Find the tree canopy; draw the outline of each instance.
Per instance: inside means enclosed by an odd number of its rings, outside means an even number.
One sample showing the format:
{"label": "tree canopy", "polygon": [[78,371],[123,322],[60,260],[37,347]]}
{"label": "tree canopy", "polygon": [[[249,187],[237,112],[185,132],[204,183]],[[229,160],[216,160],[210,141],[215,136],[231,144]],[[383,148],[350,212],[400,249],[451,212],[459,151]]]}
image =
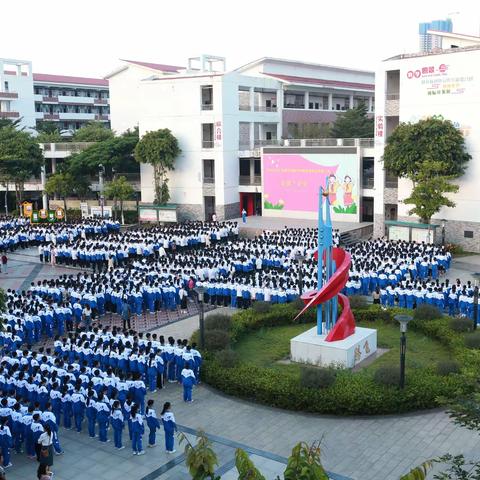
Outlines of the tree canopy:
{"label": "tree canopy", "polygon": [[176,158],[181,152],[176,138],[169,129],[161,129],[156,131],[148,132],[142,137],[135,148],[134,156],[137,161],[141,163],[147,163],[153,166],[154,176],[155,203],[160,204],[168,203],[169,197],[167,172],[174,169]]}
{"label": "tree canopy", "polygon": [[125,223],[124,218],[123,202],[133,197],[134,189],[124,176],[120,176],[115,179],[107,185],[104,192],[106,197],[114,200],[115,204],[115,211],[116,209],[116,205],[118,200],[120,202],[121,220],[123,225]]}
{"label": "tree canopy", "polygon": [[369,118],[367,114],[367,107],[363,104],[358,105],[358,106],[348,110],[338,116],[330,131],[330,136],[333,138],[373,138],[374,134],[374,122],[373,118]]}
{"label": "tree canopy", "polygon": [[408,213],[419,216],[424,223],[429,223],[431,217],[443,207],[454,207],[455,203],[445,194],[458,192],[458,186],[451,181],[463,175],[471,155],[466,151],[464,138],[459,130],[449,120],[433,117],[414,123],[402,123],[395,129],[389,137],[384,152],[383,160],[385,169],[402,178],[407,178],[412,181],[413,187],[411,194],[404,202],[415,206]]}
{"label": "tree canopy", "polygon": [[114,137],[113,131],[107,128],[103,123],[99,122],[91,122],[86,124],[86,125],[75,131],[72,140],[76,142],[99,142],[110,139]]}

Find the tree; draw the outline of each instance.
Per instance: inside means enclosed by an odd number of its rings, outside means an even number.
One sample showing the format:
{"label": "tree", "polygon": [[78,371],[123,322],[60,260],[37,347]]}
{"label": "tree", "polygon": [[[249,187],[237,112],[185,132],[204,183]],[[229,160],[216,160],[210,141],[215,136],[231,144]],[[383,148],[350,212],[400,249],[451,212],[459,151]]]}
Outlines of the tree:
{"label": "tree", "polygon": [[5,119],[0,119],[0,129],[6,127],[14,127],[20,129],[18,130],[23,130],[24,128],[25,127],[20,127],[21,121],[23,119],[19,118],[15,120]]}
{"label": "tree", "polygon": [[400,177],[410,179],[413,186],[411,195],[404,202],[416,206],[409,212],[419,216],[425,223],[429,223],[432,216],[444,206],[449,207],[455,206],[454,202],[444,195],[444,193],[455,193],[459,187],[450,181],[464,174],[468,162],[471,158],[465,148],[465,141],[460,131],[448,120],[434,117],[414,123],[402,123],[394,130],[388,139],[385,149],[383,159],[385,169]]}
{"label": "tree", "polygon": [[62,173],[57,173],[49,177],[47,181],[45,186],[45,190],[47,194],[52,195],[57,194],[63,201],[64,205],[65,217],[65,221],[67,218],[67,207],[66,198],[70,195],[74,193],[76,181],[74,177],[68,172]]}
{"label": "tree", "polygon": [[134,189],[124,176],[120,176],[108,184],[105,189],[105,196],[114,200],[114,209],[116,213],[117,207],[117,201],[120,201],[121,223],[125,224],[123,204],[124,200],[127,200],[132,197],[134,193]]}
{"label": "tree", "polygon": [[239,473],[238,480],[265,480],[265,478],[258,470],[250,459],[248,455],[245,451],[241,449],[237,449],[235,455],[235,463],[238,473]]}
{"label": "tree", "polygon": [[315,442],[310,445],[304,442],[300,442],[292,449],[292,453],[288,460],[287,466],[284,472],[284,480],[328,480],[328,476],[322,466],[320,458],[321,457],[320,440],[319,442]]}
{"label": "tree", "polygon": [[176,157],[181,153],[178,142],[169,129],[161,129],[156,131],[148,132],[144,135],[135,148],[134,155],[136,160],[141,163],[147,163],[153,166],[154,176],[155,203],[162,205],[167,203],[169,199],[168,182],[166,175],[169,170],[173,170]]}
{"label": "tree", "polygon": [[132,130],[128,130],[120,136],[97,142],[84,150],[69,157],[66,162],[66,167],[73,175],[78,177],[87,174],[93,175],[98,174],[100,164],[104,165],[106,177],[113,178],[113,170],[123,173],[134,172],[138,172],[138,165],[133,156],[134,149],[139,140],[138,129]]}
{"label": "tree", "polygon": [[76,142],[98,142],[110,139],[114,137],[114,133],[109,129],[105,127],[103,123],[99,122],[89,122],[84,126],[77,130],[73,135],[72,140]]}
{"label": "tree", "polygon": [[44,133],[46,134],[59,133],[58,123],[57,122],[40,120],[36,122],[36,130],[39,134]]}
{"label": "tree", "polygon": [[44,163],[42,152],[35,138],[28,132],[16,129],[14,125],[0,128],[0,178],[9,183],[14,183],[15,187],[17,206],[23,201],[23,192],[25,182],[33,176],[38,176]]}
{"label": "tree", "polygon": [[57,131],[49,133],[45,132],[40,132],[36,138],[36,139],[38,143],[60,143],[64,141],[63,137],[62,137],[58,131]]}
{"label": "tree", "polygon": [[186,441],[185,452],[186,465],[193,480],[203,480],[209,478],[212,480],[220,480],[220,476],[215,476],[215,468],[218,464],[218,458],[212,447],[212,444],[204,432],[200,430],[197,434],[197,444],[193,445],[184,434],[179,434],[180,444]]}
{"label": "tree", "polygon": [[331,129],[330,134],[332,138],[373,138],[374,134],[374,119],[367,116],[367,108],[363,103],[355,107],[348,110],[338,116]]}

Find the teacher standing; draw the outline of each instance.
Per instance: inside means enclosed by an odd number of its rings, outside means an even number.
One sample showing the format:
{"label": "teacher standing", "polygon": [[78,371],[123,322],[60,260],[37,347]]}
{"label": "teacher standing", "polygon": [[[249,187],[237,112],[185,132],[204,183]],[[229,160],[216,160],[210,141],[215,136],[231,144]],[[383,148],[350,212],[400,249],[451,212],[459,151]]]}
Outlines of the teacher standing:
{"label": "teacher standing", "polygon": [[50,468],[53,464],[53,433],[50,428],[48,424],[45,424],[44,429],[45,430],[38,439],[38,443],[40,447],[39,457],[39,461],[41,465],[45,465],[48,467],[46,472],[50,472]]}

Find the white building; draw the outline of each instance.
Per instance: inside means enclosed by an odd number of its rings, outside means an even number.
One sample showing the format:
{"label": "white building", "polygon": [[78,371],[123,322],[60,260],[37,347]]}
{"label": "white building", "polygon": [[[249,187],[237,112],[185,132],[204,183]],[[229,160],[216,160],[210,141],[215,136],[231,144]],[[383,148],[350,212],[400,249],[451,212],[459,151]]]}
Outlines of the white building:
{"label": "white building", "polygon": [[[243,207],[252,215],[262,209],[261,147],[281,145],[284,140],[294,136],[294,131],[302,131],[305,124],[320,124],[334,121],[338,113],[363,102],[372,113],[374,108],[373,90],[374,74],[370,72],[270,58],[263,58],[232,71],[225,70],[223,58],[209,56],[190,58],[188,68],[172,67],[155,69],[138,62],[127,62],[123,68],[109,75],[112,115],[112,128],[120,132],[137,124],[141,133],[168,127],[178,139],[182,152],[169,179],[171,202],[178,205],[179,218],[210,218],[214,211],[219,219],[237,217]],[[148,203],[154,200],[152,168],[148,165],[141,165],[142,201]]]}
{"label": "white building", "polygon": [[[376,76],[375,151],[375,233],[379,236],[384,234],[384,220],[418,221],[407,213],[412,206],[404,204],[403,200],[409,196],[412,186],[410,180],[393,178],[385,174],[381,161],[386,140],[394,128],[401,122],[416,122],[427,117],[436,116],[450,120],[464,133],[467,150],[472,156],[464,176],[456,181],[460,187],[459,191],[450,197],[456,204],[456,208],[444,208],[434,217],[433,222],[439,224],[445,218],[446,232],[446,241],[461,245],[468,251],[480,252],[480,126],[477,120],[480,107],[480,45],[474,40],[470,45],[462,48],[455,47],[445,50],[396,56],[383,61]],[[451,38],[452,34],[447,32],[446,37]]]}

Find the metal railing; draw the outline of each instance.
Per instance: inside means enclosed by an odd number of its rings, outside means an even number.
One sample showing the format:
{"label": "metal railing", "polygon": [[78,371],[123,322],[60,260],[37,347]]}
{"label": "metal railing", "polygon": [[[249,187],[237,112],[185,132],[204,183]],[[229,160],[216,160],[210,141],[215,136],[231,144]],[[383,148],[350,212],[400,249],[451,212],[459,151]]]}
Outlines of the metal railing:
{"label": "metal railing", "polygon": [[277,112],[277,107],[270,107],[258,105],[254,105],[254,111],[259,112]]}
{"label": "metal railing", "polygon": [[[269,146],[301,147],[329,147],[334,146],[353,147],[374,148],[374,138],[362,138],[358,139],[352,138],[320,138],[318,139],[278,139],[262,140],[256,139],[254,142],[254,148]],[[239,150],[251,150],[253,145],[245,140],[240,140],[239,146]]]}
{"label": "metal railing", "polygon": [[205,177],[204,175],[203,179],[203,183],[206,184],[214,184],[215,182],[215,178],[213,177]]}
{"label": "metal railing", "polygon": [[0,98],[6,98],[17,99],[18,97],[18,93],[12,92],[4,92],[0,91]]}
{"label": "metal railing", "polygon": [[54,96],[43,96],[43,102],[53,102],[58,103],[58,97]]}
{"label": "metal railing", "polygon": [[61,152],[65,152],[76,153],[80,152],[84,150],[96,142],[64,142],[62,143],[54,143],[54,149],[51,143],[46,143],[40,144],[42,147],[44,152],[56,151]]}
{"label": "metal railing", "polygon": [[275,145],[279,145],[279,142],[281,142],[281,140],[274,139],[266,140],[268,139],[262,140],[257,140],[259,139],[255,140],[254,141],[254,146],[257,147],[268,146]]}
{"label": "metal railing", "polygon": [[206,104],[201,104],[201,110],[213,110],[213,105],[212,103],[208,104],[204,103]]}
{"label": "metal railing", "polygon": [[9,111],[11,112],[1,112],[0,110],[0,118],[19,118],[20,116],[19,112]]}
{"label": "metal railing", "polygon": [[214,147],[214,141],[212,140],[202,140],[202,148],[206,149],[210,149]]}
{"label": "metal railing", "polygon": [[291,109],[305,109],[305,104],[286,104],[285,103],[284,108]]}
{"label": "metal railing", "polygon": [[261,177],[260,175],[256,175],[252,177],[250,176],[239,176],[239,185],[250,186],[256,186],[261,185]]}

